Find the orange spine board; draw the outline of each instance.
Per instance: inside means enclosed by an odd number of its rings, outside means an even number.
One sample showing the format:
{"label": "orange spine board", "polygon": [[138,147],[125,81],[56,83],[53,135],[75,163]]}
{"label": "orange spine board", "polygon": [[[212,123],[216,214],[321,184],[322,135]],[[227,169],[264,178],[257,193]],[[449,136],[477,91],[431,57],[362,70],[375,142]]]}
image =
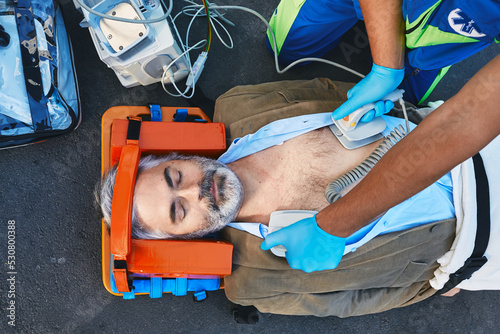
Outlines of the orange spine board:
{"label": "orange spine board", "polygon": [[[126,253],[128,271],[132,276],[159,277],[217,276],[222,277],[231,274],[233,245],[225,241],[202,240],[177,241],[171,240],[140,240],[130,239],[124,243],[129,243],[129,251],[119,252],[122,256]],[[196,154],[215,158],[225,152],[226,146],[225,129],[223,123],[212,123],[200,108],[187,108],[190,115],[196,115],[209,123],[175,123],[171,121],[178,108],[172,107],[161,107],[163,122],[142,122],[139,144],[141,153],[164,154],[171,152],[177,152],[183,154]],[[121,106],[108,109],[102,119],[102,173],[106,172],[109,168],[120,160],[121,151],[127,143],[126,138],[128,123],[127,117],[144,115],[149,113],[149,109],[145,107],[129,106]],[[116,249],[116,245],[111,246],[109,230],[103,222],[102,227],[102,255],[103,283],[107,290],[116,296],[122,294],[112,292],[110,282],[110,271],[111,267],[110,258],[111,248]],[[127,249],[126,244],[122,244],[118,249]],[[221,289],[225,285],[221,280]]]}
{"label": "orange spine board", "polygon": [[[149,153],[165,153],[169,151],[173,151],[185,154],[195,154],[212,157],[216,157],[224,152],[226,148],[224,123],[185,123],[163,122],[142,122],[139,146],[142,152],[146,151]],[[126,139],[128,120],[114,120],[112,128],[111,145],[111,158],[112,164],[118,162],[122,148],[126,143]]]}
{"label": "orange spine board", "polygon": [[132,239],[132,251],[127,258],[128,269],[130,273],[148,276],[165,276],[163,275],[153,275],[156,273],[164,273],[184,275],[212,275],[222,277],[229,275],[231,273],[233,245],[227,242],[203,240],[204,241],[192,240],[172,240],[166,243],[161,240],[138,240]]}

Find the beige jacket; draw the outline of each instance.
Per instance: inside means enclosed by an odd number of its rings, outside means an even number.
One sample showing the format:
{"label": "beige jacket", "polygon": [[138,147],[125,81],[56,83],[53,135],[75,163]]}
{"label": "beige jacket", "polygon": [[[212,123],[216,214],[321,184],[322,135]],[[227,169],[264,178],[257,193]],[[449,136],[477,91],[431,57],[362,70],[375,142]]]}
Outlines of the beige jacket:
{"label": "beige jacket", "polygon": [[[311,273],[291,269],[285,259],[276,257],[269,251],[260,250],[262,240],[245,232],[227,227],[223,237],[234,244],[233,273],[225,279],[225,293],[232,302],[243,305],[253,305],[265,313],[346,317],[379,312],[414,303],[429,297],[436,292],[428,283],[437,267],[436,260],[449,250],[455,235],[455,220],[451,219],[377,237],[350,254],[345,255],[337,269]],[[333,111],[346,99],[347,90],[351,88],[352,84],[333,82],[327,79],[315,79],[310,81],[286,81],[256,85],[235,87],[220,97],[216,102],[214,122],[225,122],[229,141],[255,131],[274,120],[309,113]],[[420,116],[409,106],[411,120],[418,122]]]}

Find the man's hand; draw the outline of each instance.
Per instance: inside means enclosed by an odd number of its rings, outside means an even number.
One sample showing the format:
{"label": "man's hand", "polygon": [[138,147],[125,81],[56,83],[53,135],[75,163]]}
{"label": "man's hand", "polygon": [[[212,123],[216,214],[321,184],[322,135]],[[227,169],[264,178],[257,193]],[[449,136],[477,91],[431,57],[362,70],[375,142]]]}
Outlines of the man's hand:
{"label": "man's hand", "polygon": [[391,101],[379,101],[385,96],[397,88],[404,78],[404,69],[393,69],[373,64],[371,72],[363,79],[351,89],[347,93],[348,100],[333,112],[332,117],[337,120],[342,118],[350,114],[359,108],[369,103],[375,102],[375,110],[367,113],[362,119],[362,121],[370,121],[375,117],[380,116],[390,111],[394,105]]}
{"label": "man's hand", "polygon": [[346,239],[334,236],[325,232],[317,225],[315,216],[313,217],[304,219],[290,225],[268,235],[261,245],[262,250],[268,250],[277,245],[282,245],[287,249],[286,258],[291,268],[298,269],[308,272],[332,269],[336,268],[342,258],[345,248]]}

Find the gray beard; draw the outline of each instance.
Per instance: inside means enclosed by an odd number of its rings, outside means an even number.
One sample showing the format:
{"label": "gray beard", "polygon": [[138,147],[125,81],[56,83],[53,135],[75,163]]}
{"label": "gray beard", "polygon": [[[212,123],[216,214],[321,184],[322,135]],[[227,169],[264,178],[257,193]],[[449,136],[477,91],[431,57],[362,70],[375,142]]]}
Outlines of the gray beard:
{"label": "gray beard", "polygon": [[[201,187],[201,196],[208,204],[208,211],[202,224],[198,230],[187,234],[174,236],[177,238],[187,239],[198,238],[221,229],[234,220],[242,204],[243,198],[243,190],[242,185],[235,173],[224,164],[215,160],[202,157],[193,157],[193,160],[200,164],[203,175]],[[212,191],[212,181],[215,174],[218,180],[216,182],[218,203],[215,202]]]}

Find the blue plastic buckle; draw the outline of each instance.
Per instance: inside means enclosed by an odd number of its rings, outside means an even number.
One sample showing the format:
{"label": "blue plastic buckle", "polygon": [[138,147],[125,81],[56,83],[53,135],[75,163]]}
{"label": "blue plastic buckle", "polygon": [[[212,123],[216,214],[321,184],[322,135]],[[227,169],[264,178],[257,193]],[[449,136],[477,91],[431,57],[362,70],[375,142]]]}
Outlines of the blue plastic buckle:
{"label": "blue plastic buckle", "polygon": [[206,291],[196,291],[198,292],[194,292],[193,299],[198,302],[206,299],[207,297]]}
{"label": "blue plastic buckle", "polygon": [[187,109],[177,109],[176,112],[173,117],[173,121],[176,122],[184,122],[186,119],[188,115],[188,113]]}
{"label": "blue plastic buckle", "polygon": [[151,121],[160,122],[162,121],[161,109],[160,105],[152,104],[150,105],[149,105],[151,117]]}
{"label": "blue plastic buckle", "polygon": [[130,300],[130,299],[134,299],[135,298],[135,294],[132,290],[131,292],[124,292],[122,293],[123,297],[123,299]]}
{"label": "blue plastic buckle", "polygon": [[172,294],[176,296],[184,296],[187,294],[188,288],[188,279],[186,278],[175,278],[175,291],[172,291]]}
{"label": "blue plastic buckle", "polygon": [[162,287],[162,278],[160,277],[151,277],[150,280],[150,293],[149,291],[150,298],[158,298],[162,297],[162,292],[163,294]]}

